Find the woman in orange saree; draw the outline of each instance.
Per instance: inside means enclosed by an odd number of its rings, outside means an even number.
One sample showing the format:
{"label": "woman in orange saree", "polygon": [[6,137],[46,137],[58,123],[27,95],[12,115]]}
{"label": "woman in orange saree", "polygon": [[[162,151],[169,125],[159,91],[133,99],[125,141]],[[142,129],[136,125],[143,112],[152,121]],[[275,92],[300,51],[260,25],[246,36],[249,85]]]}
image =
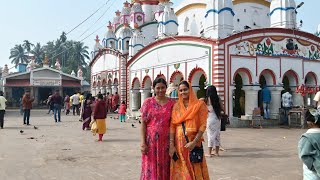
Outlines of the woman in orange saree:
{"label": "woman in orange saree", "polygon": [[[208,170],[205,158],[203,155],[203,161],[199,163],[192,163],[189,157],[190,151],[192,151],[195,146],[200,147],[203,140],[202,136],[206,128],[206,122],[208,114],[208,110],[206,105],[204,101],[198,100],[195,94],[192,89],[192,86],[186,81],[182,81],[179,85],[178,102],[174,105],[172,115],[170,129],[170,146],[169,153],[171,157],[176,153],[178,157],[176,161],[172,159],[170,167],[170,180],[209,180],[209,175]],[[185,122],[186,134],[189,140],[189,143],[187,143],[184,135],[182,126],[182,122]]]}

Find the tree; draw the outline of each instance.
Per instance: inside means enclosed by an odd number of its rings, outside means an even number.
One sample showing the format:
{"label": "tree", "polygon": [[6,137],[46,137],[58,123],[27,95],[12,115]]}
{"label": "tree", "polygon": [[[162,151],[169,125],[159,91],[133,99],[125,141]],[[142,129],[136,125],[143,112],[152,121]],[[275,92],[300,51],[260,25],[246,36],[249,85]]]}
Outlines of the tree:
{"label": "tree", "polygon": [[87,46],[84,46],[83,42],[76,42],[74,45],[74,50],[73,54],[75,58],[75,59],[78,63],[78,66],[83,66],[87,65],[86,59],[89,59],[89,55],[88,48]]}
{"label": "tree", "polygon": [[9,59],[12,59],[11,63],[16,65],[14,66],[17,67],[19,63],[28,63],[28,57],[25,53],[25,51],[23,47],[21,46],[23,45],[16,45],[15,47],[10,50],[10,55]]}
{"label": "tree", "polygon": [[34,55],[35,59],[35,63],[39,64],[40,65],[42,64],[44,57],[44,52],[43,47],[41,47],[40,43],[37,43],[33,49],[34,50],[29,51]]}
{"label": "tree", "polygon": [[25,50],[29,53],[31,51],[31,47],[32,47],[35,45],[31,43],[27,40],[24,40],[23,43],[23,45],[22,45]]}

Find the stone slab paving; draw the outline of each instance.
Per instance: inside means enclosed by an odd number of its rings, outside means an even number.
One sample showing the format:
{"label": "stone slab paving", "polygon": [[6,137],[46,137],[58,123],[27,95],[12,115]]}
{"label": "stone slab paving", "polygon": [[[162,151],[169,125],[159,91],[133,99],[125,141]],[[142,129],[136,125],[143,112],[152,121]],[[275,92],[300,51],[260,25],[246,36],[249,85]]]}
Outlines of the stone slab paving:
{"label": "stone slab paving", "polygon": [[[139,123],[133,120],[124,124],[109,117],[107,121],[107,132],[103,142],[98,143],[89,131],[82,131],[81,124],[76,116],[62,116],[62,123],[55,123],[51,115],[47,115],[45,110],[31,110],[31,126],[23,126],[21,117],[16,110],[8,110],[5,119],[5,129],[0,130],[0,180],[108,180],[139,180],[141,157],[139,147],[140,143],[139,134]],[[267,129],[240,129],[230,128],[221,135],[223,147],[228,150],[221,153],[221,157],[215,157],[207,159],[211,179],[230,180],[253,180],[258,179],[269,180],[302,180],[302,165],[297,156],[297,142],[300,135],[306,130],[296,129],[283,129],[279,128]],[[34,124],[39,129],[33,129]],[[135,128],[131,127],[133,122]],[[24,131],[21,135],[20,130]]]}

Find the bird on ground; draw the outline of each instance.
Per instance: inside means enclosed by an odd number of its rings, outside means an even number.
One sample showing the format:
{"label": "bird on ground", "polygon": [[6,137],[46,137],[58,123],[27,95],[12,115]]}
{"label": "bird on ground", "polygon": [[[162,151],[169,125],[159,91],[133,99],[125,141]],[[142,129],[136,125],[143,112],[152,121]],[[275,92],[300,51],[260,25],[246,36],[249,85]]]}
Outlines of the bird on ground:
{"label": "bird on ground", "polygon": [[132,128],[135,128],[134,124],[132,124]]}
{"label": "bird on ground", "polygon": [[25,132],[22,130],[20,130],[21,135],[23,133]]}
{"label": "bird on ground", "polygon": [[141,124],[141,121],[139,119],[139,124]]}
{"label": "bird on ground", "polygon": [[38,129],[38,127],[34,126],[34,129]]}

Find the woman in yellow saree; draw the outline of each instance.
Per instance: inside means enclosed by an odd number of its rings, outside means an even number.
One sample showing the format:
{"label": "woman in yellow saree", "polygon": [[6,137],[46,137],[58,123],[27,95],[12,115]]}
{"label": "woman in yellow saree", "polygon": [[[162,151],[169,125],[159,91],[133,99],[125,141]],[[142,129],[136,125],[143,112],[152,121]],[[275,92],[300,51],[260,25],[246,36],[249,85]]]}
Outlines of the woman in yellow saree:
{"label": "woman in yellow saree", "polygon": [[[203,161],[199,163],[192,163],[189,157],[190,151],[192,151],[195,146],[200,147],[203,140],[202,136],[206,128],[206,122],[208,114],[208,110],[206,105],[204,101],[198,100],[195,94],[192,89],[191,85],[186,81],[182,81],[179,85],[178,102],[174,105],[172,115],[170,129],[170,146],[169,153],[171,157],[174,157],[175,152],[178,157],[178,159],[173,158],[171,161],[170,170],[170,180],[209,180],[209,175],[208,170],[205,158],[203,155]],[[185,124],[186,134],[189,140],[189,143],[187,143],[184,134],[182,126],[182,122],[186,123]]]}

